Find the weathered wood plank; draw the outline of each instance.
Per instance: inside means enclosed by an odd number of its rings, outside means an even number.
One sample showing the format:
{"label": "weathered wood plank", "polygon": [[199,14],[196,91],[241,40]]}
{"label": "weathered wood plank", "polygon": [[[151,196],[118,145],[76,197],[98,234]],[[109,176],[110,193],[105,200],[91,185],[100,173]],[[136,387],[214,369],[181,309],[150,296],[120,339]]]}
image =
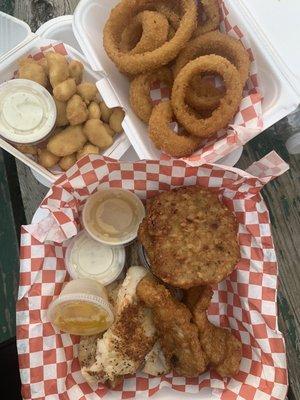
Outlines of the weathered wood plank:
{"label": "weathered wood plank", "polygon": [[32,30],[34,31],[40,27],[43,23],[53,18],[61,15],[65,15],[72,14],[79,0],[16,0],[14,2],[14,16],[23,20],[28,23]]}
{"label": "weathered wood plank", "polygon": [[13,211],[13,204],[11,199],[2,150],[0,150],[0,197],[1,201],[0,214],[0,343],[7,340],[15,335],[15,302],[17,295],[19,268],[18,238],[19,232],[16,232]]}

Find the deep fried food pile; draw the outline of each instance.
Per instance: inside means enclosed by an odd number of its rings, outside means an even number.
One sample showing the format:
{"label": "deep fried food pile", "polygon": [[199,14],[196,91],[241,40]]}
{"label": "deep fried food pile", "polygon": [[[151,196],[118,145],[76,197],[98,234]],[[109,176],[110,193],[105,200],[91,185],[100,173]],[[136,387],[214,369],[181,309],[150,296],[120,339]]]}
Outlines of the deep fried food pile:
{"label": "deep fried food pile", "polygon": [[[243,88],[249,75],[250,62],[247,51],[239,41],[217,31],[220,23],[220,12],[217,0],[202,0],[198,2],[194,0],[122,0],[112,11],[104,29],[103,40],[104,47],[108,55],[122,73],[130,77],[130,102],[133,110],[140,119],[149,125],[149,135],[157,148],[174,157],[188,157],[200,148],[203,141],[229,125],[238,110],[242,97]],[[172,91],[171,101],[166,104],[154,103],[151,97],[151,89],[156,82],[167,85]],[[177,131],[170,127],[170,123],[175,120],[179,125]],[[216,78],[223,78],[223,85],[216,87]]]}
{"label": "deep fried food pile", "polygon": [[188,308],[184,304],[173,298],[168,290],[164,286],[157,283],[150,276],[142,279],[137,288],[137,295],[144,304],[152,310],[154,323],[157,330],[161,347],[168,364],[177,374],[187,377],[192,377],[197,376],[206,370],[206,360],[198,338],[198,331],[196,325],[191,322],[192,315]]}
{"label": "deep fried food pile", "polygon": [[151,199],[147,208],[147,214],[139,228],[138,237],[145,248],[150,262],[152,272],[166,283],[175,287],[186,289],[201,285],[219,283],[231,273],[240,259],[240,252],[237,240],[237,223],[234,216],[228,208],[220,202],[216,194],[202,187],[192,186],[164,192]]}
{"label": "deep fried food pile", "polygon": [[218,372],[221,377],[234,376],[239,370],[240,363],[242,356],[242,346],[240,341],[228,330],[217,327],[209,322],[206,312],[210,304],[213,293],[209,286],[190,288],[185,294],[184,302],[189,308],[193,315],[193,321],[198,327],[201,346],[207,358],[207,362],[212,368]]}

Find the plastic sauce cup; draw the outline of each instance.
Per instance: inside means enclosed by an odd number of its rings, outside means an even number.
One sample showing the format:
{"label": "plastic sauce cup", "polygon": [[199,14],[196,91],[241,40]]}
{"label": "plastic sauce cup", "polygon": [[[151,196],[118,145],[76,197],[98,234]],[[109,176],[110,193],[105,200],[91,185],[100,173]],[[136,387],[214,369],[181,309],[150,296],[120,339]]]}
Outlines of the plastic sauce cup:
{"label": "plastic sauce cup", "polygon": [[104,189],[100,190],[91,196],[87,201],[84,207],[82,216],[83,220],[83,224],[86,230],[95,240],[108,245],[121,245],[128,244],[136,238],[138,229],[141,222],[145,216],[145,210],[142,202],[136,195],[129,191],[122,189],[112,188],[114,189]]}
{"label": "plastic sauce cup", "polygon": [[125,264],[125,249],[121,246],[107,246],[95,240],[86,232],[82,231],[81,233],[72,239],[67,249],[65,259],[67,269],[70,275],[73,279],[84,278],[88,278],[96,280],[105,286],[108,285],[118,278],[122,271]]}
{"label": "plastic sauce cup", "polygon": [[0,85],[0,135],[9,141],[14,143],[23,144],[36,143],[46,138],[53,128],[56,120],[56,108],[55,103],[51,95],[44,87],[33,81],[22,79],[13,79]]}
{"label": "plastic sauce cup", "polygon": [[76,335],[85,336],[98,334],[107,330],[112,325],[114,318],[111,305],[109,303],[106,290],[102,284],[90,279],[84,278],[71,281],[65,285],[59,297],[50,304],[48,311],[48,317],[52,324],[62,331]]}

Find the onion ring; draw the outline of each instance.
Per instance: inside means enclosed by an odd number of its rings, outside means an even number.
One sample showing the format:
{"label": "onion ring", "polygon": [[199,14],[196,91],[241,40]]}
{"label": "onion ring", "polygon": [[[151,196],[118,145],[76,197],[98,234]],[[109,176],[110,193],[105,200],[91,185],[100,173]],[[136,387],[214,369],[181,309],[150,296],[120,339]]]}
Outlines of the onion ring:
{"label": "onion ring", "polygon": [[136,114],[140,119],[146,123],[148,123],[154,106],[152,100],[150,96],[151,86],[157,81],[163,82],[171,88],[173,84],[173,75],[171,71],[166,67],[162,67],[161,69],[139,75],[132,80],[130,84],[130,102],[133,109]]}
{"label": "onion ring", "polygon": [[[189,133],[198,137],[207,138],[228,125],[234,116],[240,104],[242,97],[243,87],[241,82],[240,75],[235,66],[226,59],[216,55],[206,55],[198,58],[188,63],[179,73],[175,79],[172,91],[171,101],[174,113],[178,121]],[[197,118],[188,108],[185,101],[186,93],[189,88],[190,82],[194,75],[208,74],[219,74],[223,79],[226,88],[226,92],[217,109],[213,111],[211,116],[205,119]]]}
{"label": "onion ring", "polygon": [[[198,37],[198,36],[211,31],[218,29],[220,22],[220,12],[218,2],[218,0],[201,0],[200,10],[200,14],[201,13],[201,9],[202,7],[204,13],[205,13],[206,18],[205,22],[202,23],[198,21],[198,25],[194,33],[194,37]],[[201,14],[198,16],[198,20],[200,21]]]}
{"label": "onion ring", "polygon": [[185,133],[178,134],[171,129],[170,126],[174,118],[172,107],[170,101],[163,101],[154,107],[149,123],[149,135],[157,148],[174,157],[180,158],[183,157],[187,157],[193,154],[200,146],[203,139],[192,136]]}
{"label": "onion ring", "polygon": [[149,51],[153,51],[162,45],[167,41],[169,32],[169,24],[167,18],[163,15],[154,11],[148,11],[146,10],[133,17],[129,24],[122,33],[119,47],[122,52],[133,54],[140,54]]}
{"label": "onion ring", "polygon": [[110,16],[104,27],[103,38],[104,47],[110,59],[114,62],[121,72],[134,75],[158,68],[163,65],[167,64],[175,58],[183,47],[188,42],[192,35],[196,26],[197,12],[196,4],[194,0],[180,0],[181,7],[183,11],[183,15],[178,28],[173,38],[154,51],[147,52],[142,54],[131,54],[120,52],[119,45],[121,35],[127,25],[129,20],[135,15],[144,7],[150,4],[149,0],[141,0],[137,1],[127,0],[122,0],[111,12]]}
{"label": "onion ring", "polygon": [[187,91],[186,100],[187,104],[196,110],[201,111],[212,111],[217,108],[220,103],[220,99],[223,97],[225,92],[223,88],[218,88],[214,86],[212,82],[206,81],[200,76],[196,76],[192,81],[190,86],[191,90]]}
{"label": "onion ring", "polygon": [[174,67],[174,75],[177,76],[180,70],[190,61],[201,56],[213,54],[226,58],[236,67],[239,72],[243,88],[249,76],[250,64],[249,56],[247,51],[239,41],[230,36],[215,30],[214,32],[209,32],[190,41],[179,54]]}

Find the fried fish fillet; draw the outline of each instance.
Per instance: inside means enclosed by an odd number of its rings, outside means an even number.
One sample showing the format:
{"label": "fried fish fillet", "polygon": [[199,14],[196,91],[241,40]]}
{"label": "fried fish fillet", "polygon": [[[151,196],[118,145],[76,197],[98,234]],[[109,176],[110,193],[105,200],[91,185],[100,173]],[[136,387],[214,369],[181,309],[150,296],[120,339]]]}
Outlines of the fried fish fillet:
{"label": "fried fish fillet", "polygon": [[166,361],[177,374],[187,377],[192,377],[197,376],[206,370],[206,360],[199,341],[197,326],[191,323],[192,315],[186,306],[173,298],[168,290],[147,275],[137,286],[137,295],[142,302],[153,311],[154,324],[157,330],[161,347]]}
{"label": "fried fish fillet", "polygon": [[229,330],[214,326],[214,325],[209,322],[206,312],[210,304],[212,296],[212,289],[208,286],[196,287],[188,290],[185,294],[185,302],[191,311],[192,312],[194,321],[198,327],[201,346],[207,357],[210,366],[219,373],[222,378],[234,376],[238,372],[242,356],[242,344]]}
{"label": "fried fish fillet", "polygon": [[219,199],[217,195],[206,188],[195,186],[190,186],[164,192],[151,199],[146,216],[140,227],[138,235],[139,239],[147,251],[153,273],[165,282],[175,287],[186,289],[196,286],[207,284],[214,284],[220,282],[231,273],[240,259],[240,252],[237,237],[237,223],[233,214]]}
{"label": "fried fish fillet", "polygon": [[100,338],[96,339],[96,346],[94,337],[90,338],[90,341],[81,339],[79,350],[82,373],[89,382],[100,382],[113,387],[127,374],[134,374],[144,363],[145,357],[151,350],[157,340],[156,331],[153,323],[152,312],[139,302],[136,293],[136,289],[139,282],[147,273],[147,269],[140,267],[131,267],[128,271],[126,277],[119,290],[116,297],[114,292],[115,304],[115,321],[111,327]]}

